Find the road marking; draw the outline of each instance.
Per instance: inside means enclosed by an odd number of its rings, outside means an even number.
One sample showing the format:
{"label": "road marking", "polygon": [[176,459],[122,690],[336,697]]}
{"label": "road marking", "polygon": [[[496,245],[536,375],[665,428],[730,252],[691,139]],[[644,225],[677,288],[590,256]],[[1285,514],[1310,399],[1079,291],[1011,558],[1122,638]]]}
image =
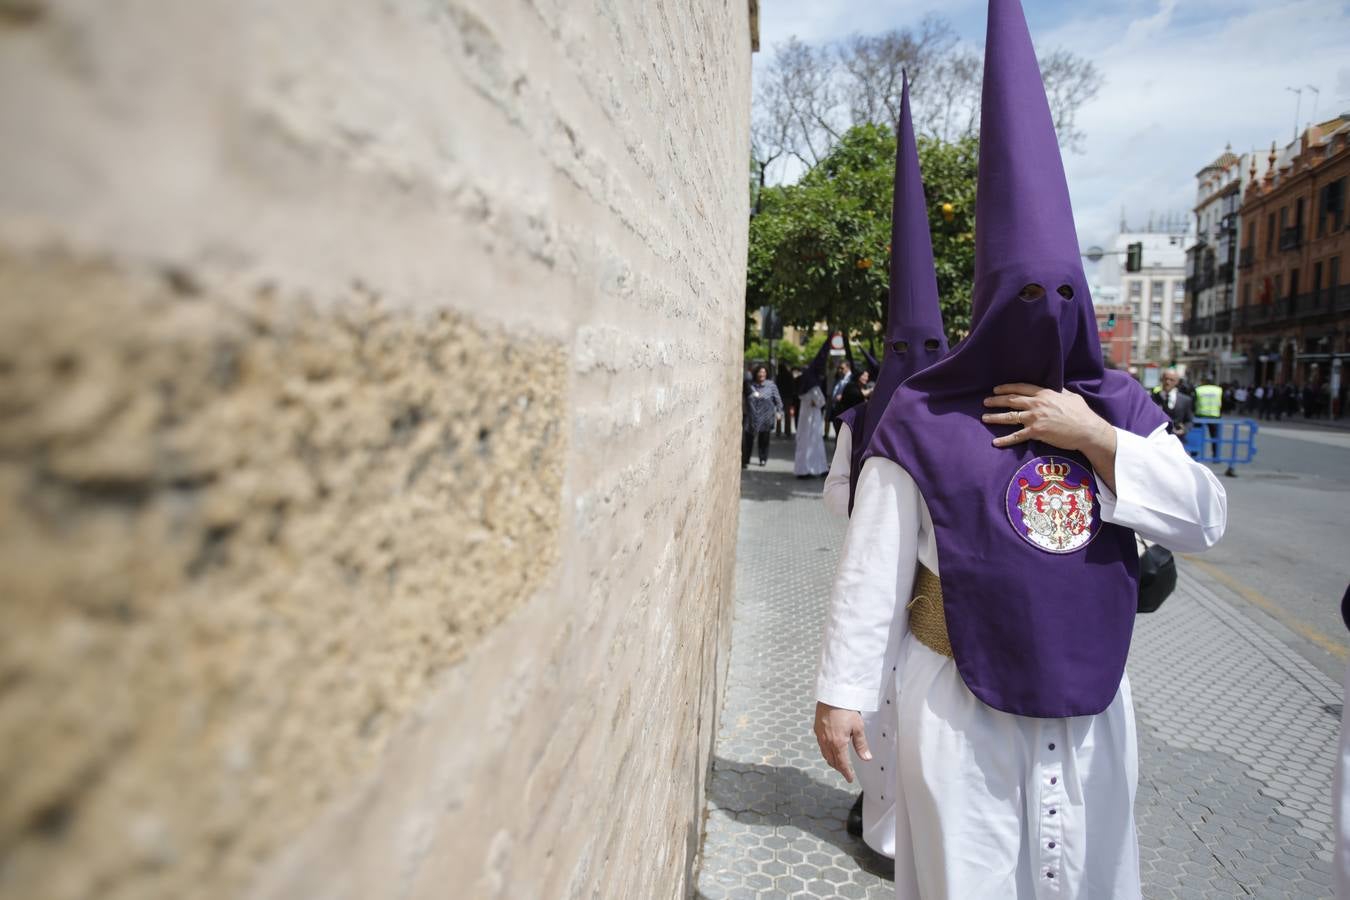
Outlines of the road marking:
{"label": "road marking", "polygon": [[1325,445],[1346,449],[1350,449],[1350,433],[1342,434],[1325,432],[1265,426],[1261,426],[1257,434],[1257,440],[1264,434],[1281,438]]}
{"label": "road marking", "polygon": [[1282,608],[1260,592],[1246,586],[1210,563],[1194,555],[1182,554],[1182,558],[1200,568],[1207,574],[1267,613],[1284,625],[1339,659],[1344,660],[1350,659],[1350,650],[1304,622],[1290,615]]}

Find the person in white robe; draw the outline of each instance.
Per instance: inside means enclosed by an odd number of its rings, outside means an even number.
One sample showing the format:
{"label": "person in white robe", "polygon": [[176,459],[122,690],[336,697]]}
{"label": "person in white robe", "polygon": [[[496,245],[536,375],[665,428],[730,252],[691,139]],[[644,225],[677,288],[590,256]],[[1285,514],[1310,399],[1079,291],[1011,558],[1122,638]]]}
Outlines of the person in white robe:
{"label": "person in white robe", "polygon": [[[866,742],[874,757],[871,761],[855,757],[853,762],[862,796],[861,838],[867,846],[882,856],[894,859],[896,826],[896,767],[885,765],[883,760],[895,757],[897,750],[895,729],[887,727],[885,715],[874,711],[862,714]],[[847,519],[849,513],[852,430],[847,423],[841,421],[838,426],[838,440],[823,490],[822,499],[827,509],[833,514]],[[893,640],[889,641],[882,666],[883,674],[895,668],[901,636],[898,631]],[[894,679],[888,679],[884,686],[886,706],[892,705],[895,698]]]}
{"label": "person in white robe", "polygon": [[849,516],[851,459],[852,451],[852,429],[845,421],[838,424],[838,435],[835,449],[822,491],[822,499],[828,511],[835,515],[845,518]]}
{"label": "person in white robe", "polygon": [[816,383],[803,392],[799,398],[801,418],[795,438],[794,455],[794,474],[798,477],[818,477],[827,473],[829,468],[824,441],[824,413],[826,402],[824,392]]}
{"label": "person in white robe", "polygon": [[[1336,829],[1336,845],[1334,861],[1337,895],[1337,900],[1350,900],[1350,663],[1346,668],[1338,762],[1335,772],[1334,796],[1333,800]],[[1341,610],[1346,626],[1350,629],[1350,587],[1348,587],[1342,601]]]}
{"label": "person in white robe", "polygon": [[[828,761],[852,781],[855,774],[844,748],[850,746],[893,776],[895,885],[900,900],[1005,900],[1036,897],[1137,898],[1141,895],[1133,811],[1138,769],[1134,714],[1126,677],[1112,706],[1099,715],[1064,719],[1038,719],[1012,715],[988,707],[970,693],[951,658],[932,651],[907,630],[907,603],[919,564],[941,575],[934,532],[924,499],[903,467],[879,456],[864,463],[833,592],[817,684],[817,733]],[[1180,552],[1198,552],[1215,544],[1226,527],[1226,494],[1213,472],[1191,460],[1163,426],[1146,439],[1115,428],[1112,466],[1099,466],[1101,517]],[[859,714],[874,713],[895,742],[872,747]],[[1120,845],[1099,853],[1085,841],[1090,832],[1096,842]],[[1041,439],[1057,447],[1077,440],[1051,434]],[[1051,865],[1059,880],[1040,876]]]}

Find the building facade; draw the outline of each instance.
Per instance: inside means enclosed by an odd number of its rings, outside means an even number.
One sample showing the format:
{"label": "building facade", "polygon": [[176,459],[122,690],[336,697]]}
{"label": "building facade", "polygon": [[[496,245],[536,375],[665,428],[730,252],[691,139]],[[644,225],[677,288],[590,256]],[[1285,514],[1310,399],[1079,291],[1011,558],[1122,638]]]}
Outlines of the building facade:
{"label": "building facade", "polygon": [[1232,351],[1232,318],[1237,299],[1242,192],[1250,180],[1247,170],[1249,155],[1235,155],[1229,146],[1224,153],[1197,173],[1197,202],[1194,210],[1196,229],[1195,241],[1186,251],[1186,304],[1184,328],[1189,347],[1187,360],[1192,377],[1227,381],[1235,378],[1245,381],[1245,357]]}
{"label": "building facade", "polygon": [[[1122,222],[1122,229],[1105,248],[1103,257],[1089,275],[1104,349],[1110,361],[1123,361],[1120,367],[1139,377],[1146,385],[1155,382],[1157,370],[1184,361],[1188,346],[1183,330],[1186,269],[1186,249],[1192,242],[1184,219],[1175,216],[1173,221],[1159,230],[1131,231]],[[1141,270],[1136,272],[1127,272],[1127,249],[1135,243],[1142,245]],[[1116,328],[1109,335],[1104,324],[1113,310],[1117,313]]]}
{"label": "building facade", "polygon": [[1272,144],[1264,174],[1257,178],[1258,160],[1251,159],[1248,172],[1251,181],[1244,194],[1240,215],[1244,223],[1239,260],[1239,300],[1233,323],[1235,349],[1249,360],[1251,381],[1328,388],[1333,398],[1341,394],[1343,362],[1350,356],[1350,217],[1345,210],[1350,196],[1350,112],[1311,127],[1281,152]]}

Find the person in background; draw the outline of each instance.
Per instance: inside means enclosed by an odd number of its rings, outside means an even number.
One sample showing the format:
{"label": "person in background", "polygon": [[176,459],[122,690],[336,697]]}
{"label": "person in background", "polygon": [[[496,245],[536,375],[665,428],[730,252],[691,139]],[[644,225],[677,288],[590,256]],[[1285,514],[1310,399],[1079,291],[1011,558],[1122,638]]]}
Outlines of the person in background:
{"label": "person in background", "polygon": [[854,378],[850,379],[836,400],[834,412],[836,419],[847,411],[856,407],[863,403],[870,394],[872,390],[869,373],[864,369]]}
{"label": "person in background", "polygon": [[843,405],[845,392],[853,381],[852,364],[847,360],[841,360],[836,369],[836,380],[832,389],[829,406],[827,413],[830,421],[837,419],[848,407]]}
{"label": "person in background", "polygon": [[[1195,389],[1194,406],[1194,415],[1199,418],[1217,420],[1223,415],[1223,403],[1224,391],[1221,387],[1207,380]],[[1221,424],[1215,420],[1204,423],[1210,442],[1211,456],[1216,459],[1220,456],[1219,435]],[[1230,465],[1227,474],[1231,477],[1235,474]]]}
{"label": "person in background", "polygon": [[[839,439],[821,497],[827,510],[846,518],[850,513],[861,462],[871,434],[898,389],[909,377],[944,358],[948,347],[940,305],[928,214],[910,106],[908,80],[903,78],[892,207],[890,271],[905,275],[889,279],[883,361],[869,358],[869,370],[859,372],[858,380],[870,398],[844,413],[837,422]],[[848,833],[863,840],[872,850],[891,859],[895,858],[898,823],[899,770],[887,761],[896,755],[898,736],[886,713],[876,712],[862,716],[866,743],[875,755],[871,761],[858,756],[853,760],[861,793],[845,820]],[[882,658],[881,675],[885,682],[882,708],[892,707],[896,697],[893,675],[898,662],[899,635]],[[874,389],[869,375],[874,368],[877,374]]]}
{"label": "person in background", "polygon": [[757,365],[753,371],[753,379],[747,386],[743,410],[742,468],[748,467],[753,446],[758,443],[758,455],[761,467],[767,465],[770,436],[778,419],[783,416],[783,404],[777,387],[768,377],[767,366]]}
{"label": "person in background", "polygon": [[798,400],[797,380],[800,370],[794,367],[790,368],[785,362],[779,365],[778,378],[774,381],[778,389],[783,403],[785,414],[779,421],[777,430],[780,435],[791,437],[795,426]]}
{"label": "person in background", "polygon": [[1180,390],[1180,376],[1173,370],[1167,370],[1162,374],[1159,387],[1153,391],[1153,398],[1168,416],[1170,421],[1169,432],[1184,443],[1185,436],[1191,425],[1194,415],[1194,403],[1191,397]]}
{"label": "person in background", "polygon": [[825,446],[825,428],[824,411],[827,403],[824,385],[827,369],[830,346],[828,339],[821,345],[812,361],[805,368],[797,382],[799,417],[794,446],[794,473],[798,478],[821,477],[828,471]]}
{"label": "person in background", "polygon": [[1282,399],[1280,417],[1282,419],[1286,418],[1293,419],[1297,413],[1299,406],[1299,393],[1295,385],[1291,382],[1284,384],[1282,395]]}
{"label": "person in background", "polygon": [[1248,410],[1249,392],[1248,388],[1240,384],[1233,389],[1233,394],[1235,409],[1238,414],[1245,415]]}

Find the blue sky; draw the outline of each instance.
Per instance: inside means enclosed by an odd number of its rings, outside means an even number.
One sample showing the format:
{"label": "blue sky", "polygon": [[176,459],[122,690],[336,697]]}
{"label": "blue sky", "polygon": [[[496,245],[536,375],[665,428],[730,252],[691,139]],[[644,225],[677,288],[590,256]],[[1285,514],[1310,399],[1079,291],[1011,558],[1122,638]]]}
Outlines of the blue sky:
{"label": "blue sky", "polygon": [[[1102,243],[1117,230],[1122,206],[1133,224],[1145,223],[1149,211],[1187,211],[1194,205],[1195,173],[1231,143],[1237,153],[1292,140],[1297,98],[1286,87],[1303,87],[1302,120],[1306,125],[1313,111],[1312,85],[1321,90],[1316,107],[1319,120],[1350,109],[1350,0],[1119,0],[1110,4],[1092,0],[1022,0],[1038,48],[1069,47],[1095,62],[1107,81],[1099,96],[1080,112],[1078,125],[1088,134],[1083,153],[1065,156],[1082,244]],[[931,12],[947,17],[970,44],[983,43],[986,0],[761,0],[761,66],[776,43],[794,34],[810,43],[915,24]]]}

